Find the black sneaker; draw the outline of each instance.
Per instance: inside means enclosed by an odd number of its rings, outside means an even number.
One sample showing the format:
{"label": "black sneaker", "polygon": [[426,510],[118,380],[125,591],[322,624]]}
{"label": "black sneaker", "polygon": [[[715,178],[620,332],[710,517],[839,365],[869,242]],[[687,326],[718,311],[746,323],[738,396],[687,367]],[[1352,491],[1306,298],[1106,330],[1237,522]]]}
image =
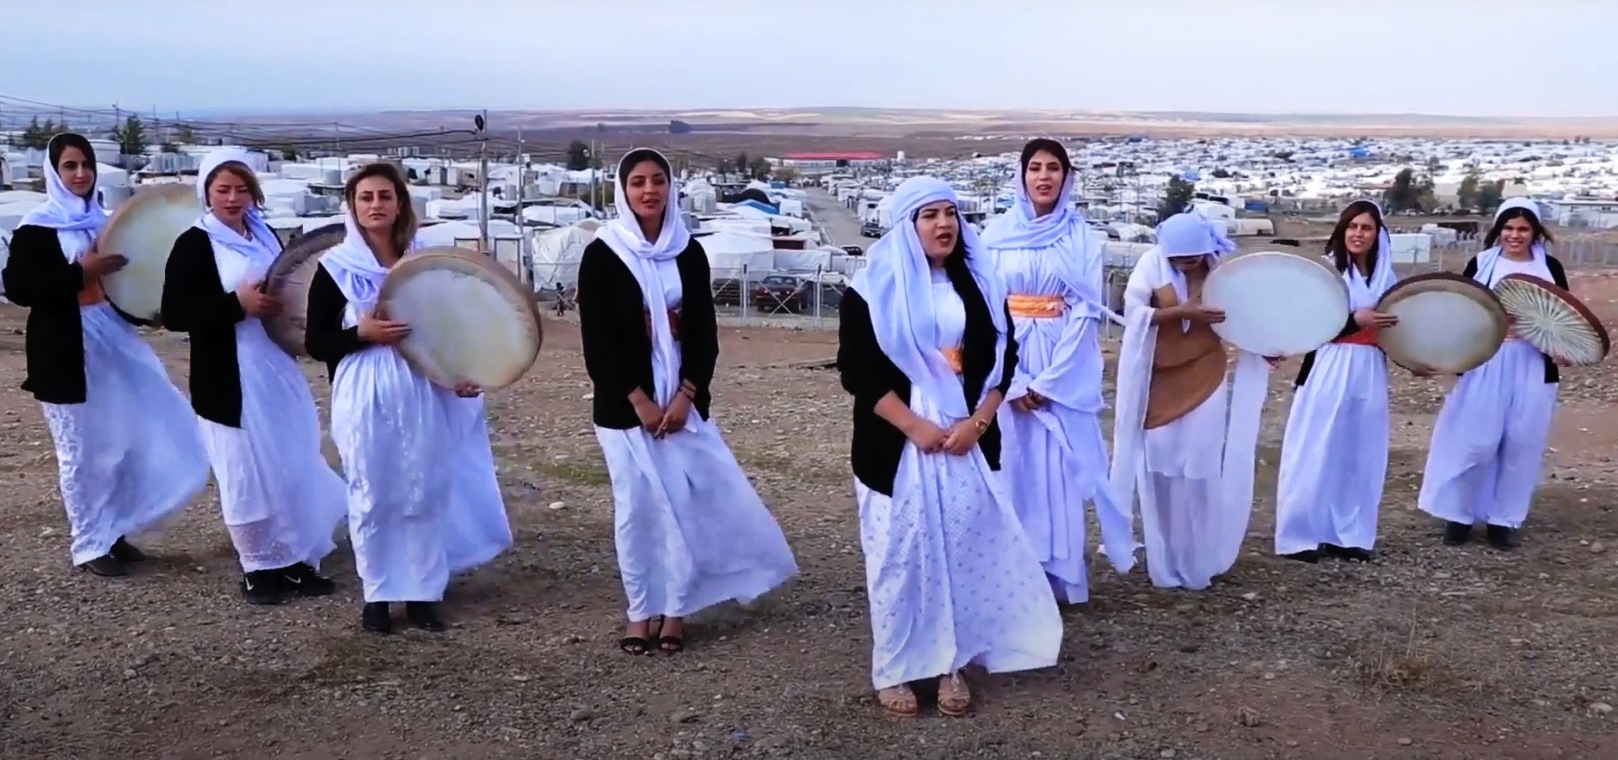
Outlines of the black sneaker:
{"label": "black sneaker", "polygon": [[1443,534],[1443,543],[1450,546],[1462,546],[1469,541],[1473,527],[1470,523],[1452,522],[1445,522]]}
{"label": "black sneaker", "polygon": [[97,576],[110,578],[127,576],[128,572],[124,564],[111,553],[88,561],[78,566],[81,570]]}
{"label": "black sneaker", "polygon": [[365,604],[362,609],[362,629],[370,633],[381,635],[387,635],[392,633],[392,626],[389,602],[370,602]]}
{"label": "black sneaker", "polygon": [[406,602],[406,618],[419,629],[431,632],[441,632],[445,630],[445,625],[439,612],[439,604],[431,602]]}
{"label": "black sneaker", "polygon": [[319,574],[313,566],[300,562],[279,571],[288,593],[309,597],[324,596],[334,593],[336,586],[332,580]]}
{"label": "black sneaker", "polygon": [[1491,547],[1504,551],[1509,551],[1517,547],[1518,543],[1517,536],[1517,530],[1509,527],[1490,524],[1486,526],[1486,537]]}
{"label": "black sneaker", "polygon": [[121,562],[128,563],[137,563],[144,562],[149,558],[143,551],[131,544],[125,538],[121,537],[111,546],[109,554]]}
{"label": "black sneaker", "polygon": [[241,592],[247,603],[255,605],[277,605],[283,603],[285,595],[285,583],[280,571],[272,570],[268,571],[256,571],[245,573],[241,586]]}

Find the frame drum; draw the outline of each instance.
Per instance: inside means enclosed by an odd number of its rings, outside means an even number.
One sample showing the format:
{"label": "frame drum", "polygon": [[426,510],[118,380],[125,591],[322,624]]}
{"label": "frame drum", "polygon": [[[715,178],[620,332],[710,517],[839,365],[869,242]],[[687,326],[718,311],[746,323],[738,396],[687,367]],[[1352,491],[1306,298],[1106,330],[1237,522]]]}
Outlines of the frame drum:
{"label": "frame drum", "polygon": [[306,354],[305,338],[309,290],[322,254],[345,239],[345,226],[342,222],[323,226],[306,233],[283,250],[271,265],[265,277],[263,291],[281,300],[282,312],[264,321],[265,328],[272,340],[290,355],[300,357]]}
{"label": "frame drum", "polygon": [[97,247],[103,252],[125,256],[130,261],[123,269],[103,276],[101,282],[109,301],[122,312],[151,326],[159,321],[167,261],[178,237],[199,221],[203,212],[194,185],[176,184],[160,184],[141,189],[115,213],[98,238]]}
{"label": "frame drum", "polygon": [[1203,287],[1202,302],[1209,307],[1224,310],[1226,321],[1211,326],[1220,338],[1242,350],[1262,356],[1273,357],[1308,353],[1338,337],[1349,316],[1349,293],[1340,275],[1317,259],[1286,252],[1257,252],[1231,258],[1213,269]]}
{"label": "frame drum", "polygon": [[1377,332],[1377,343],[1392,361],[1410,370],[1425,366],[1444,374],[1462,374],[1485,363],[1498,351],[1507,334],[1507,315],[1495,293],[1470,278],[1450,273],[1433,273],[1408,277],[1386,290],[1375,310],[1398,316],[1398,325]]}
{"label": "frame drum", "polygon": [[378,299],[386,318],[411,326],[411,334],[399,344],[400,353],[420,372],[435,384],[451,389],[460,382],[469,382],[485,390],[499,389],[516,381],[533,365],[542,343],[542,324],[533,295],[512,273],[485,254],[454,247],[432,247],[407,256],[388,271]]}
{"label": "frame drum", "polygon": [[1607,330],[1593,312],[1572,294],[1551,282],[1528,274],[1509,274],[1495,283],[1494,290],[1507,314],[1511,317],[1516,335],[1545,354],[1568,364],[1586,366],[1597,364],[1605,358],[1610,349],[1610,340]]}

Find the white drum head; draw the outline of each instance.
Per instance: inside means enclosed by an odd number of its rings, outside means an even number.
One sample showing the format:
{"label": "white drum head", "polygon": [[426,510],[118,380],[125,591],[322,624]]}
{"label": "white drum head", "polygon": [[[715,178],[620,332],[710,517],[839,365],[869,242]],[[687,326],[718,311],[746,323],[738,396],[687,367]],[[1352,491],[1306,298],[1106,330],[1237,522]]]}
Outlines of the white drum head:
{"label": "white drum head", "polygon": [[200,219],[203,211],[193,185],[163,184],[142,188],[118,210],[102,231],[97,244],[101,252],[126,256],[130,262],[122,270],[102,276],[101,281],[109,301],[124,313],[153,325],[159,320],[167,260],[177,238]]}
{"label": "white drum head", "polygon": [[449,247],[435,247],[407,256],[389,271],[378,298],[387,318],[408,324],[413,332],[399,346],[401,352],[419,372],[438,385],[449,388],[466,381],[489,391],[516,382],[535,361],[542,342],[542,327],[533,296],[510,272],[482,253]]}
{"label": "white drum head", "polygon": [[1341,331],[1349,316],[1349,293],[1340,275],[1314,258],[1283,252],[1257,252],[1231,258],[1212,270],[1203,288],[1202,302],[1209,307],[1225,311],[1225,321],[1211,327],[1224,340],[1242,350],[1262,356],[1285,356],[1308,353],[1333,340]]}
{"label": "white drum head", "polygon": [[1596,365],[1605,358],[1610,349],[1610,339],[1606,328],[1591,310],[1572,294],[1551,282],[1527,274],[1509,274],[1497,281],[1493,290],[1514,322],[1514,331],[1521,338],[1545,354],[1567,363],[1582,366]]}
{"label": "white drum head", "polygon": [[263,321],[266,331],[273,341],[290,355],[300,357],[306,353],[305,344],[308,298],[312,280],[318,269],[321,255],[345,239],[345,225],[341,222],[327,225],[305,233],[280,253],[265,274],[264,292],[281,299],[282,312]]}
{"label": "white drum head", "polygon": [[1433,273],[1411,277],[1397,283],[1384,294],[1376,308],[1399,318],[1398,325],[1377,332],[1377,343],[1392,361],[1409,369],[1427,367],[1444,374],[1461,374],[1482,365],[1496,353],[1506,337],[1506,314],[1499,301],[1491,291],[1469,278],[1449,273]]}

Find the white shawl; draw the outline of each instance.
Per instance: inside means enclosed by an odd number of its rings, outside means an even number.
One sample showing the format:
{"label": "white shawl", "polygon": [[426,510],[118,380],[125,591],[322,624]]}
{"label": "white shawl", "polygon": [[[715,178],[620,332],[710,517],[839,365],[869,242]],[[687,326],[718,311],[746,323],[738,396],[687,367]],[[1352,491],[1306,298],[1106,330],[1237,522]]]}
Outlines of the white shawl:
{"label": "white shawl", "polygon": [[215,217],[210,211],[207,178],[224,163],[237,163],[250,172],[251,152],[238,147],[222,147],[209,153],[199,167],[197,193],[204,213],[194,226],[206,232],[209,236],[222,285],[226,293],[232,292],[244,281],[255,282],[262,278],[281,250],[279,240],[264,221],[262,213],[256,202],[247,206],[244,221],[251,238],[245,237]]}
{"label": "white shawl", "polygon": [[[78,262],[111,216],[102,205],[99,190],[93,188],[90,198],[78,197],[63,183],[56,168],[48,159],[49,147],[43,170],[47,200],[24,215],[18,226],[33,225],[56,230],[65,257],[70,264]],[[53,145],[65,135],[57,135],[50,140]]]}
{"label": "white shawl", "polygon": [[[873,329],[880,348],[913,385],[944,414],[955,419],[965,419],[970,413],[962,393],[960,380],[937,344],[937,326],[932,296],[930,267],[911,216],[924,206],[945,200],[959,207],[959,200],[951,186],[939,179],[923,176],[904,180],[892,197],[893,227],[867,252],[868,265],[855,276],[851,285],[869,305]],[[1000,384],[1007,333],[1004,288],[996,272],[983,260],[976,232],[962,219],[959,233],[967,251],[967,264],[985,299],[997,334],[995,364],[981,391],[985,397]]]}
{"label": "white shawl", "polygon": [[[1390,235],[1380,205],[1369,199],[1360,199],[1349,205],[1364,204],[1370,206],[1378,228],[1376,259],[1373,272],[1368,276],[1361,272],[1350,256],[1348,266],[1341,274],[1349,289],[1351,313],[1363,308],[1374,308],[1388,289],[1394,285],[1397,279],[1393,264],[1393,249]],[[1329,252],[1330,265],[1336,269],[1334,254]]]}
{"label": "white shawl", "polygon": [[617,174],[619,186],[614,193],[614,204],[617,215],[599,230],[598,237],[614,251],[636,278],[650,317],[653,341],[653,363],[663,371],[653,373],[657,377],[653,401],[661,408],[672,400],[679,378],[679,358],[668,310],[664,305],[666,289],[658,263],[673,260],[690,245],[691,236],[678,209],[678,186],[673,176],[668,177],[667,196],[657,240],[647,241],[627,198],[628,192],[624,185],[633,166],[625,164],[632,160],[638,163],[650,155],[656,155],[665,167],[670,166],[661,153],[648,149],[637,149],[626,155],[619,165]]}
{"label": "white shawl", "polygon": [[[1502,248],[1498,243],[1476,255],[1476,269],[1472,278],[1485,287],[1492,288],[1494,271],[1502,254]],[[1512,209],[1524,209],[1539,219],[1539,210],[1537,204],[1527,197],[1516,197],[1503,202],[1494,216],[1494,223],[1498,224],[1504,213]],[[1531,245],[1532,266],[1547,282],[1552,279],[1546,259],[1547,253],[1544,245],[1537,241]]]}

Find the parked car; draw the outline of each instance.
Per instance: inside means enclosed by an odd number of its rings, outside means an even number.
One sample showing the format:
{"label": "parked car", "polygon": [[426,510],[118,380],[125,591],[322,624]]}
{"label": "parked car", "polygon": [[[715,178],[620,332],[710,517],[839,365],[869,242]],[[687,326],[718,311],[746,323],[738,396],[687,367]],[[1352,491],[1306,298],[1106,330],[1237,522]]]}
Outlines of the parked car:
{"label": "parked car", "polygon": [[769,275],[751,288],[751,302],[756,309],[766,315],[793,311],[790,304],[802,281],[802,278],[785,275]]}
{"label": "parked car", "polygon": [[861,228],[861,236],[869,238],[879,238],[885,233],[880,225],[874,222],[865,222]]}
{"label": "parked car", "polygon": [[865,253],[862,247],[855,245],[845,245],[840,247],[847,255],[854,256],[861,256]]}

